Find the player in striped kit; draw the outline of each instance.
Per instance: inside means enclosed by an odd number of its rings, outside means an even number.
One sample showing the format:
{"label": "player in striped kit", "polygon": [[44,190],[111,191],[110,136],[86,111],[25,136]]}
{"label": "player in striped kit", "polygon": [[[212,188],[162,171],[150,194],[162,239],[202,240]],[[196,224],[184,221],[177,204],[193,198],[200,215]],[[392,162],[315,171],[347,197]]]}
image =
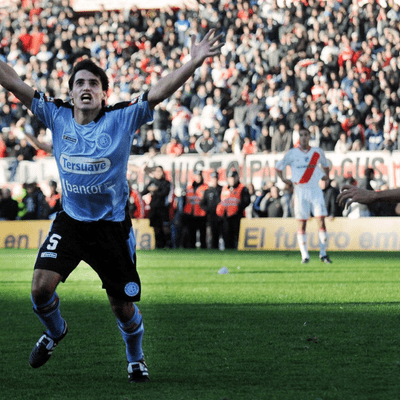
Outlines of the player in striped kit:
{"label": "player in striped kit", "polygon": [[[319,228],[318,234],[320,250],[319,256],[322,262],[329,264],[332,262],[326,252],[327,235],[325,221],[327,214],[323,192],[319,186],[320,179],[329,180],[329,165],[324,153],[319,147],[311,147],[309,144],[311,137],[310,132],[306,129],[302,129],[299,134],[300,138],[300,142],[299,147],[292,148],[286,154],[283,159],[278,162],[276,166],[276,172],[280,179],[286,184],[294,183],[294,199],[295,217],[298,221],[298,228],[297,237],[302,257],[302,263],[308,263],[310,258],[308,250],[306,228],[308,219],[313,216],[317,219]],[[288,165],[291,169],[291,180],[287,179],[283,176],[283,172]]]}

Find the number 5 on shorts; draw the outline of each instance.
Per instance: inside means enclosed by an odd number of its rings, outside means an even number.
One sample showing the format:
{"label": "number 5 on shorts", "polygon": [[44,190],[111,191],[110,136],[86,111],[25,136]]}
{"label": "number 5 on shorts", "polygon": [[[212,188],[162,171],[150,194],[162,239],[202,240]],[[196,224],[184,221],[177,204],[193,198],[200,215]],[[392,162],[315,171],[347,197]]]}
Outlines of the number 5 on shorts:
{"label": "number 5 on shorts", "polygon": [[55,250],[57,246],[59,241],[61,238],[61,236],[57,234],[53,234],[49,239],[50,244],[47,245],[47,249],[50,250]]}

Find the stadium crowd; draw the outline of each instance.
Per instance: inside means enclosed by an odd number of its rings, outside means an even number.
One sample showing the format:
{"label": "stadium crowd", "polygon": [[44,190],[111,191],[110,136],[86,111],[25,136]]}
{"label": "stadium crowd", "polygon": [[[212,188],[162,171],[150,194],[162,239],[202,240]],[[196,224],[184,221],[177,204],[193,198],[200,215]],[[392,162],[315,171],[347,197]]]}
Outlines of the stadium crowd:
{"label": "stadium crowd", "polygon": [[[105,69],[110,80],[108,104],[128,100],[151,87],[159,78],[183,64],[189,55],[190,36],[201,36],[211,28],[224,33],[226,43],[220,56],[206,62],[180,90],[156,108],[153,123],[140,128],[133,143],[131,154],[161,153],[176,156],[189,153],[204,155],[218,153],[250,154],[255,153],[282,153],[297,145],[299,129],[303,126],[312,132],[312,145],[319,146],[325,151],[343,153],[364,150],[383,150],[391,152],[400,148],[400,10],[399,1],[371,0],[202,0],[190,3],[192,8],[143,10],[135,8],[117,11],[102,11],[87,13],[75,13],[67,0],[21,0],[0,11],[0,58],[10,64],[26,82],[53,97],[68,100],[67,82],[72,65],[83,57],[92,57]],[[15,158],[14,170],[20,160],[31,160],[50,156],[51,152],[40,149],[27,139],[27,133],[50,148],[52,135],[11,95],[0,88],[0,157]],[[277,194],[269,187],[257,192],[249,185],[253,211],[265,217],[265,211],[257,210],[262,200],[256,198],[267,193],[270,210],[277,213],[277,196],[287,200],[289,187]],[[283,204],[282,216],[287,215],[288,205]]]}
{"label": "stadium crowd", "polygon": [[[0,12],[0,57],[12,65],[29,84],[55,97],[68,100],[65,81],[74,62],[85,56],[94,58],[106,70],[110,80],[109,104],[129,99],[148,88],[160,77],[184,63],[188,56],[189,36],[202,36],[211,26],[224,33],[226,42],[221,56],[201,67],[193,79],[156,110],[153,124],[145,127],[138,133],[131,154],[143,154],[152,146],[159,152],[208,154],[215,152],[246,154],[257,152],[282,152],[297,144],[299,126],[304,125],[312,131],[314,143],[326,151],[391,150],[399,148],[400,13],[398,1],[368,0],[301,0],[199,1],[194,8],[149,10],[131,9],[80,14],[73,11],[67,0],[49,1],[23,0]],[[44,141],[52,140],[12,96],[0,90],[0,156],[5,157],[23,157],[27,160],[47,154],[23,150],[23,131],[29,132]],[[172,137],[177,145],[169,146]]]}

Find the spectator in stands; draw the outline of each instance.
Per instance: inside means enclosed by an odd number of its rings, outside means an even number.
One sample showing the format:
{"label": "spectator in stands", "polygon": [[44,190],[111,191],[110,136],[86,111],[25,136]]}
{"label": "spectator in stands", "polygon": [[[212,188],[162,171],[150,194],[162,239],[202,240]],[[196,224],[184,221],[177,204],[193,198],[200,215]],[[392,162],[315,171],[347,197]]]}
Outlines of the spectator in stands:
{"label": "spectator in stands", "polygon": [[182,105],[179,99],[175,99],[170,101],[167,106],[167,111],[169,111],[171,115],[172,119],[171,128],[171,137],[175,137],[179,139],[185,149],[189,144],[189,137],[188,128],[190,119],[192,115],[189,109],[188,109]]}
{"label": "spectator in stands", "polygon": [[351,150],[352,144],[351,140],[347,135],[345,132],[341,132],[338,140],[335,145],[334,151],[339,154],[344,154]]}
{"label": "spectator in stands", "polygon": [[293,183],[290,182],[286,183],[282,191],[281,200],[282,207],[283,213],[282,217],[287,218],[294,217],[294,203],[293,194],[294,190]]}
{"label": "spectator in stands", "polygon": [[216,209],[216,212],[219,218],[221,218],[223,236],[225,249],[237,249],[240,227],[240,222],[244,215],[244,211],[250,203],[250,195],[247,187],[241,183],[239,175],[236,169],[228,170],[227,183],[222,189],[221,194],[221,200]]}
{"label": "spectator in stands", "polygon": [[258,152],[266,153],[267,154],[271,152],[272,142],[272,138],[269,133],[269,129],[268,126],[263,126],[261,130],[261,133],[257,139],[256,143]]}
{"label": "spectator in stands", "polygon": [[188,130],[190,139],[193,136],[197,138],[202,135],[202,122],[201,124],[202,119],[202,115],[201,115],[199,107],[194,107],[193,109],[193,113],[189,123]]}
{"label": "spectator in stands", "polygon": [[49,183],[50,190],[50,194],[46,199],[47,202],[49,206],[48,213],[48,218],[52,220],[54,220],[57,213],[58,212],[62,210],[61,194],[58,192],[57,187],[57,182],[53,180],[52,179]]}
{"label": "spectator in stands", "polygon": [[327,219],[331,220],[336,217],[341,216],[343,211],[337,202],[336,199],[339,193],[339,189],[331,184],[333,180],[320,180],[319,184],[324,194],[326,208],[327,210]]}
{"label": "spectator in stands", "polygon": [[28,143],[27,139],[23,138],[19,141],[19,145],[17,147],[16,152],[16,156],[18,161],[33,161],[34,158],[36,154],[36,150]]}
{"label": "spectator in stands", "polygon": [[183,154],[184,152],[184,148],[177,137],[172,137],[167,145],[166,144],[165,153],[168,155],[170,155],[174,157],[177,157]]}
{"label": "spectator in stands", "polygon": [[283,209],[282,200],[278,186],[272,185],[267,192],[256,200],[257,207],[256,209],[261,217],[278,218],[283,217]]}
{"label": "spectator in stands", "polygon": [[169,198],[171,190],[171,182],[166,179],[164,171],[161,166],[157,166],[153,173],[154,177],[150,181],[144,188],[141,193],[142,197],[148,194],[151,194],[150,209],[149,213],[150,225],[154,228],[155,240],[155,247],[158,248],[170,247],[171,245],[170,216],[169,218]]}
{"label": "spectator in stands", "polygon": [[200,202],[200,207],[206,212],[206,216],[207,226],[209,230],[209,241],[208,239],[210,249],[219,249],[219,241],[221,234],[221,222],[216,213],[216,208],[219,202],[220,202],[220,198],[222,187],[218,182],[218,171],[213,171],[210,176],[208,187],[204,192],[203,196]]}
{"label": "spectator in stands", "polygon": [[206,104],[203,108],[201,112],[201,125],[203,129],[209,129],[210,131],[214,128],[215,122],[216,120],[221,121],[222,121],[223,117],[222,112],[218,106],[214,104],[214,100],[212,96],[208,96],[206,100]]}
{"label": "spectator in stands", "polygon": [[208,189],[208,185],[204,181],[203,173],[201,169],[194,170],[194,180],[186,187],[182,219],[183,231],[184,238],[183,239],[184,248],[196,248],[197,234],[199,232],[200,246],[203,249],[207,248],[206,235],[206,226],[207,220],[206,211],[201,206],[201,202],[204,196],[205,191]]}
{"label": "spectator in stands", "polygon": [[144,135],[143,144],[142,148],[144,153],[147,153],[150,147],[151,147],[155,148],[157,152],[159,152],[161,147],[161,145],[160,141],[156,139],[154,133],[153,129],[146,127]]}
{"label": "spectator in stands", "polygon": [[373,122],[372,122],[370,126],[365,130],[365,141],[366,149],[372,151],[377,150],[381,150],[383,147],[384,143],[384,139],[383,130],[378,127],[377,123]]}
{"label": "spectator in stands", "polygon": [[130,193],[129,200],[129,213],[131,218],[136,220],[144,218],[145,214],[145,205],[139,190],[138,189],[136,184],[132,184],[129,182]]}
{"label": "spectator in stands", "polygon": [[276,153],[287,152],[292,146],[292,135],[290,131],[286,127],[286,125],[282,120],[278,125],[273,132],[271,144],[271,152]]}
{"label": "spectator in stands", "polygon": [[[45,4],[31,13],[28,5],[22,4],[17,13],[12,7],[3,10],[4,20],[10,23],[2,28],[1,53],[19,70],[34,87],[40,88],[51,96],[68,100],[68,93],[64,92],[62,83],[72,63],[79,57],[89,54],[112,73],[112,77],[123,90],[117,95],[131,98],[140,88],[179,66],[188,54],[188,38],[190,34],[203,35],[208,25],[218,23],[226,33],[226,44],[222,51],[222,56],[214,60],[215,68],[208,64],[198,70],[192,80],[185,85],[181,97],[182,105],[191,112],[196,106],[201,111],[206,104],[206,99],[211,96],[223,115],[222,127],[233,117],[243,138],[253,119],[250,91],[264,107],[267,102],[279,107],[290,131],[315,101],[326,95],[329,111],[338,113],[337,122],[345,122],[350,110],[359,112],[359,122],[351,127],[346,125],[344,129],[355,144],[353,150],[363,148],[363,130],[388,107],[395,111],[399,101],[396,92],[400,82],[399,54],[400,38],[389,29],[395,26],[398,10],[397,2],[389,2],[385,7],[377,1],[372,8],[367,2],[351,2],[347,0],[334,7],[328,2],[298,2],[294,8],[292,2],[240,3],[237,10],[231,5],[215,2],[196,10],[183,9],[174,14],[170,9],[154,10],[154,18],[148,20],[140,10],[131,10],[125,13],[105,11],[97,14],[94,18],[75,15],[70,6],[55,3],[51,8]],[[170,142],[171,114],[166,110],[168,104],[172,109],[173,98],[156,107],[153,125],[155,137],[164,144]],[[27,116],[27,111],[13,99],[0,97],[0,128],[7,128],[21,116]],[[12,157],[17,143],[9,140],[3,130],[8,156]],[[383,148],[390,150],[398,148],[397,139],[385,138]],[[251,130],[253,135],[258,135],[262,126],[258,121]],[[337,142],[339,134],[336,123],[330,134]],[[314,101],[304,102],[314,85]],[[285,90],[288,85],[293,93],[289,103]],[[139,143],[132,153],[138,154],[144,151]],[[260,119],[271,124],[271,116],[266,114]],[[132,60],[137,64],[127,68],[126,64]],[[81,40],[82,31],[86,32],[87,40]],[[111,46],[105,45],[109,38],[113,38]],[[238,55],[239,47],[248,51]],[[29,26],[17,21],[29,20]],[[265,84],[260,84],[260,76],[265,78]],[[34,126],[34,135],[38,137],[38,129]],[[219,76],[212,83],[210,76]],[[174,127],[174,134],[183,132]],[[180,50],[179,42],[183,42],[184,48]],[[51,51],[53,58],[48,60]]]}
{"label": "spectator in stands", "polygon": [[256,141],[251,139],[251,138],[246,136],[243,140],[242,151],[242,153],[245,157],[246,155],[255,154],[257,151],[257,146]]}
{"label": "spectator in stands", "polygon": [[12,198],[12,194],[10,189],[6,187],[2,188],[1,192],[0,207],[0,220],[15,220],[17,219],[18,211],[19,211],[18,202]]}
{"label": "spectator in stands", "polygon": [[49,206],[46,200],[45,196],[40,188],[36,182],[31,182],[26,184],[26,195],[23,199],[23,203],[25,204],[26,208],[26,212],[21,219],[24,220],[37,220],[48,219],[49,213]]}
{"label": "spectator in stands", "polygon": [[214,136],[212,136],[211,132],[209,129],[205,128],[202,135],[197,140],[195,146],[197,153],[203,156],[208,156],[217,152],[219,147],[219,144]]}
{"label": "spectator in stands", "polygon": [[321,133],[319,140],[319,147],[325,152],[330,151],[334,151],[337,140],[336,140],[331,136],[331,132],[329,127],[326,127],[322,128]]}
{"label": "spectator in stands", "polygon": [[167,105],[167,102],[162,102],[156,106],[154,110],[154,114],[153,125],[154,134],[157,140],[164,144],[168,143],[170,139],[170,131],[171,127],[170,114],[166,109]]}

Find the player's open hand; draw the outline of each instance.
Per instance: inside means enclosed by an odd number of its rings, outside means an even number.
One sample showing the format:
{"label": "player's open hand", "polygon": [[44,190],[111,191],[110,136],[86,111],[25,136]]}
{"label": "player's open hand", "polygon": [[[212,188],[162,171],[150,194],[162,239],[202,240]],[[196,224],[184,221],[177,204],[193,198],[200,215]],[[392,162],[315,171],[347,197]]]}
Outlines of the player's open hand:
{"label": "player's open hand", "polygon": [[343,206],[349,207],[353,203],[358,202],[356,203],[368,204],[372,203],[375,199],[374,197],[375,193],[373,190],[366,190],[353,185],[349,185],[345,184],[341,189],[341,191],[337,198],[338,205]]}
{"label": "player's open hand", "polygon": [[196,44],[196,36],[192,34],[191,41],[191,57],[194,63],[199,66],[203,63],[205,59],[209,57],[213,57],[220,54],[220,50],[225,43],[221,41],[223,34],[215,35],[215,29],[211,29],[205,36],[200,43]]}

